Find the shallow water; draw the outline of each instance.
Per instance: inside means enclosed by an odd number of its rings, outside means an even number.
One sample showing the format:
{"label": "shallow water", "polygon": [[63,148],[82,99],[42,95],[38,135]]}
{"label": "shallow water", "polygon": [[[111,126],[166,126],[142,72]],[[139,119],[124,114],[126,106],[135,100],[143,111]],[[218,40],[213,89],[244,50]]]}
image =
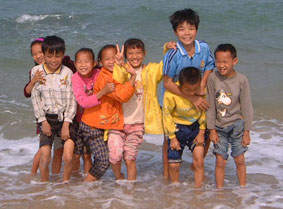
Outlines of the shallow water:
{"label": "shallow water", "polygon": [[[0,108],[0,208],[167,208],[283,208],[283,151],[283,115],[282,111],[283,101],[282,93],[283,87],[282,55],[283,43],[283,2],[279,0],[226,1],[222,0],[188,1],[184,0],[168,1],[158,0],[154,1],[144,0],[130,1],[126,0],[114,1],[66,1],[44,0],[34,1],[22,0],[0,1]],[[235,168],[232,158],[228,160],[225,179],[225,186],[223,190],[216,190],[214,176],[215,159],[210,150],[205,162],[205,183],[202,189],[193,189],[193,173],[189,168],[191,161],[191,154],[187,151],[184,155],[184,160],[181,172],[181,184],[171,185],[161,179],[162,168],[161,153],[162,136],[146,136],[146,142],[142,145],[138,158],[138,180],[134,183],[123,181],[115,181],[110,168],[98,183],[82,183],[83,173],[77,173],[73,175],[69,184],[61,184],[62,174],[51,176],[49,184],[39,184],[39,175],[32,178],[29,175],[33,157],[38,147],[38,139],[35,135],[34,116],[30,100],[23,97],[23,88],[28,78],[28,71],[33,66],[29,46],[32,38],[55,34],[64,38],[67,48],[66,53],[72,57],[80,47],[92,47],[96,54],[104,44],[121,43],[131,37],[141,38],[145,43],[147,54],[146,62],[150,61],[159,62],[162,57],[162,47],[164,42],[176,39],[167,18],[172,12],[185,7],[190,7],[198,11],[201,19],[198,35],[198,39],[207,41],[213,51],[218,44],[230,42],[235,45],[238,51],[239,63],[236,69],[247,75],[250,83],[255,116],[252,134],[252,142],[246,155],[247,171],[247,188],[238,187]]]}

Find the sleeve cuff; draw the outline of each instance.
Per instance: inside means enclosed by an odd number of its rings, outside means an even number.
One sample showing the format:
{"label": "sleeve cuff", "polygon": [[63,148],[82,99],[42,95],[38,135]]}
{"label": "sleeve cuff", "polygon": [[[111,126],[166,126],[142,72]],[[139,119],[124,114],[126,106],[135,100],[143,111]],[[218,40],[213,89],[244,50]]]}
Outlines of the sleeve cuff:
{"label": "sleeve cuff", "polygon": [[72,123],[74,121],[72,119],[68,118],[64,118],[64,121]]}
{"label": "sleeve cuff", "polygon": [[39,117],[38,119],[38,123],[40,123],[47,120],[46,117]]}

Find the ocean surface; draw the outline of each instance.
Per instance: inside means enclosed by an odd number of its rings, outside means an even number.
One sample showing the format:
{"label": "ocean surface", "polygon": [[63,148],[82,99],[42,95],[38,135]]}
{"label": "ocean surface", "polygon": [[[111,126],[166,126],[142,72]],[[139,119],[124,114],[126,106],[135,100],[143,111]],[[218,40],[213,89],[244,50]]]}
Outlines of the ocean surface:
{"label": "ocean surface", "polygon": [[[283,69],[283,0],[206,0],[200,1],[178,0],[173,1],[165,0],[138,0],[134,1],[126,0],[115,1],[111,0],[100,1],[52,0],[16,0],[10,1],[0,0],[0,134],[0,208],[129,208],[212,208],[216,209],[237,208],[283,208]],[[181,184],[172,185],[162,179],[162,157],[161,152],[162,136],[146,135],[137,160],[138,170],[138,180],[134,183],[123,181],[115,181],[110,168],[100,181],[93,183],[82,183],[83,173],[77,173],[73,175],[69,184],[61,184],[62,174],[51,176],[50,183],[41,184],[38,176],[29,177],[33,157],[38,148],[38,137],[35,133],[35,119],[30,99],[26,99],[23,94],[23,88],[28,80],[28,71],[34,66],[30,53],[30,42],[37,37],[56,34],[65,40],[67,49],[66,54],[73,58],[75,52],[82,47],[91,47],[96,53],[105,44],[121,44],[126,40],[133,37],[142,39],[145,43],[147,54],[146,62],[158,62],[163,58],[162,49],[165,42],[176,39],[170,25],[168,18],[174,11],[188,7],[192,8],[200,14],[198,39],[207,41],[212,51],[221,43],[232,43],[238,50],[239,64],[235,67],[249,78],[253,104],[255,112],[253,127],[251,134],[252,141],[246,154],[247,174],[247,188],[239,188],[234,163],[231,157],[227,163],[224,190],[215,189],[214,167],[216,162],[211,148],[205,161],[205,183],[202,189],[193,189],[193,173],[189,168],[192,155],[186,150],[181,172]]]}

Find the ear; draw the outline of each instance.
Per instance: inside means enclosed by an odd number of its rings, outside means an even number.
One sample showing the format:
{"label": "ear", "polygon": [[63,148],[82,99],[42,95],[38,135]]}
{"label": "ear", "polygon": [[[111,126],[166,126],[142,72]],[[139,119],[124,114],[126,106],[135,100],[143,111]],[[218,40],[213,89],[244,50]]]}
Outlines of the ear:
{"label": "ear", "polygon": [[233,59],[233,66],[235,66],[238,62],[238,57],[237,57]]}
{"label": "ear", "polygon": [[94,61],[93,66],[94,68],[98,63],[96,61]]}

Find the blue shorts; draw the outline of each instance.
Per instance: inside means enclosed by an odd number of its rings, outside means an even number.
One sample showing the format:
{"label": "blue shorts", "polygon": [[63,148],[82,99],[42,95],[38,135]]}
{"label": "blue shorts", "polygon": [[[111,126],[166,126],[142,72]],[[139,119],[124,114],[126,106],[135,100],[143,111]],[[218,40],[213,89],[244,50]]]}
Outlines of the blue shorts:
{"label": "blue shorts", "polygon": [[[171,163],[181,163],[182,161],[182,156],[185,145],[186,147],[187,145],[192,153],[196,145],[196,144],[194,141],[195,137],[198,135],[199,131],[199,124],[197,120],[196,122],[191,125],[188,125],[176,124],[177,131],[175,133],[176,137],[180,144],[181,150],[172,150],[170,144],[170,140],[168,137],[168,162]],[[205,142],[207,139],[207,133],[205,133]]]}
{"label": "blue shorts", "polygon": [[228,153],[229,143],[231,146],[231,156],[234,158],[244,153],[248,150],[248,148],[243,146],[242,143],[243,136],[244,130],[244,121],[242,120],[238,120],[231,125],[223,128],[217,127],[216,128],[219,138],[219,142],[216,144],[214,144],[214,148],[213,153],[222,155],[222,156],[226,161],[228,158]]}

